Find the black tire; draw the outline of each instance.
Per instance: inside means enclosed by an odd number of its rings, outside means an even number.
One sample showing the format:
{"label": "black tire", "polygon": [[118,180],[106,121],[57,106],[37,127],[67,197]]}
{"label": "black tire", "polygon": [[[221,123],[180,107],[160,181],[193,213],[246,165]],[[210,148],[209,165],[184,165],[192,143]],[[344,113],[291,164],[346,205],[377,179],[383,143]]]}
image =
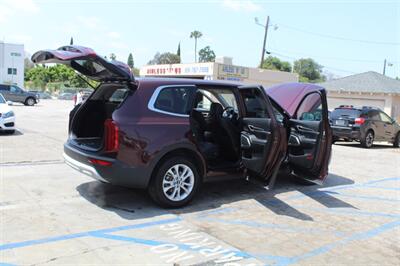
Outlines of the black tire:
{"label": "black tire", "polygon": [[[160,164],[154,171],[148,190],[149,194],[153,200],[155,202],[162,207],[173,208],[181,207],[188,204],[192,200],[198,189],[200,185],[200,177],[198,173],[198,170],[193,162],[189,160],[182,156],[175,156],[167,159]],[[177,165],[186,166],[192,171],[193,177],[193,186],[190,192],[183,199],[179,200],[172,200],[167,197],[168,192],[164,192],[163,183],[167,177],[167,173],[170,169]],[[174,187],[171,187],[172,191],[174,190]],[[180,187],[178,191],[181,191]]]}
{"label": "black tire", "polygon": [[395,142],[394,140],[393,145],[395,148],[400,148],[400,132],[398,132],[395,138]]}
{"label": "black tire", "polygon": [[6,133],[11,135],[12,134],[16,133],[15,132],[15,130],[7,130]]}
{"label": "black tire", "polygon": [[28,97],[25,101],[25,105],[29,106],[33,106],[36,102],[36,100],[34,98],[30,97]]}
{"label": "black tire", "polygon": [[373,145],[374,138],[374,134],[372,130],[371,130],[367,131],[367,132],[364,137],[361,141],[361,143],[362,147],[367,148],[371,148]]}

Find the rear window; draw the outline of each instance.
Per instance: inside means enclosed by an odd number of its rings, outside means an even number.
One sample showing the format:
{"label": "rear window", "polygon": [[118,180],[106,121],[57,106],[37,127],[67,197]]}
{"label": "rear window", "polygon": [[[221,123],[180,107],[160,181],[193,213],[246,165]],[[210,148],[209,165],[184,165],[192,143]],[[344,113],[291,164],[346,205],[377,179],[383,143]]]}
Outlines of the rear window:
{"label": "rear window", "polygon": [[361,113],[361,110],[355,109],[335,109],[331,114],[331,118],[333,119],[341,117],[345,117],[354,118],[360,117]]}

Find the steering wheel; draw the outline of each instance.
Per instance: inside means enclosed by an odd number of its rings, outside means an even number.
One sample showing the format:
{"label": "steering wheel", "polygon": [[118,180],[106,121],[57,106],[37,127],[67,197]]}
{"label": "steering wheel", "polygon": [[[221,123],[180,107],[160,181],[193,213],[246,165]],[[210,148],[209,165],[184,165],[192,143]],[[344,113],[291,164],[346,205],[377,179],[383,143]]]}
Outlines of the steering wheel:
{"label": "steering wheel", "polygon": [[229,106],[225,108],[224,109],[222,115],[222,117],[232,119],[234,117],[235,113],[235,111],[233,107]]}

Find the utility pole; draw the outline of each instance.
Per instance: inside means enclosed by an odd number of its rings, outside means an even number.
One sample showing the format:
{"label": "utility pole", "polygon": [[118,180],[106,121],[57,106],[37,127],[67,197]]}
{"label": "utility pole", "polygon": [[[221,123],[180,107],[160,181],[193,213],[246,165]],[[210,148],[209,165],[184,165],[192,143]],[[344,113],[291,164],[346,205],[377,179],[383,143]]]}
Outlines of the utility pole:
{"label": "utility pole", "polygon": [[386,67],[386,59],[384,59],[384,64],[383,71],[383,75],[385,75]]}
{"label": "utility pole", "polygon": [[261,57],[260,68],[261,68],[264,61],[264,59],[266,48],[267,35],[268,31],[269,23],[269,16],[267,16],[267,18],[265,28],[265,33],[263,43],[263,45]]}

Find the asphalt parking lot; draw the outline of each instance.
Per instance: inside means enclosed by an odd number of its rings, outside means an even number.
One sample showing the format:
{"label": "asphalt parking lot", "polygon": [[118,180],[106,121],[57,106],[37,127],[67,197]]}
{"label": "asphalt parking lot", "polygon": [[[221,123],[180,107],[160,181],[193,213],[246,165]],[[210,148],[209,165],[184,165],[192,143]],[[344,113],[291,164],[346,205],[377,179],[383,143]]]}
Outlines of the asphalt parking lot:
{"label": "asphalt parking lot", "polygon": [[87,264],[122,265],[132,264],[191,265],[329,265],[400,265],[400,151],[387,144],[380,144],[369,150],[360,148],[357,144],[341,143],[334,145],[329,177],[323,186],[300,186],[282,175],[273,191],[268,191],[261,187],[241,180],[206,184],[192,203],[183,209],[167,210],[155,206],[144,191],[115,187],[95,181],[71,169],[62,162],[62,147],[67,135],[67,117],[73,101],[43,100],[38,106],[32,107],[17,105],[13,107],[17,117],[17,132],[13,135],[0,135],[0,177],[1,182],[0,203],[0,265],[44,265],[48,264],[69,265]]}

